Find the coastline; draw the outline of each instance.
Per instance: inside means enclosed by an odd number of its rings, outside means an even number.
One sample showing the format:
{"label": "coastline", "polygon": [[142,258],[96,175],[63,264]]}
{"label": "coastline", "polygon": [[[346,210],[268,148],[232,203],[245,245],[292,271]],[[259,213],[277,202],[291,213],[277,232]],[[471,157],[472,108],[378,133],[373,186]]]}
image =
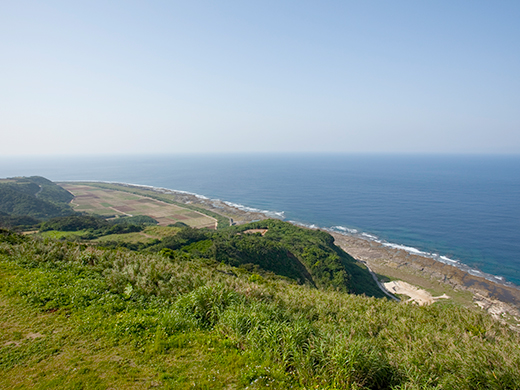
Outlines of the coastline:
{"label": "coastline", "polygon": [[439,295],[444,294],[450,295],[454,302],[462,303],[470,298],[473,303],[487,311],[496,318],[504,319],[509,316],[520,323],[520,290],[514,287],[496,283],[483,277],[471,274],[453,265],[447,264],[428,257],[412,254],[402,249],[389,247],[377,242],[344,234],[329,232],[334,237],[336,244],[356,259],[365,263],[374,272],[393,280],[401,280],[420,287]]}
{"label": "coastline", "polygon": [[[520,289],[509,283],[500,283],[500,278],[493,275],[479,274],[463,264],[450,259],[437,259],[426,253],[400,245],[381,242],[368,234],[364,236],[346,231],[342,232],[333,229],[323,228],[314,225],[308,226],[292,221],[288,221],[299,226],[327,231],[334,237],[336,244],[356,259],[364,264],[382,280],[400,280],[439,295],[448,294],[454,303],[477,306],[486,311],[499,320],[513,322],[520,326]],[[284,219],[283,212],[271,212],[267,210],[261,210],[189,192],[158,187],[117,182],[95,181],[76,181],[87,183],[103,183],[152,192],[170,196],[174,202],[199,206],[229,218],[230,222],[237,225],[268,218]]]}

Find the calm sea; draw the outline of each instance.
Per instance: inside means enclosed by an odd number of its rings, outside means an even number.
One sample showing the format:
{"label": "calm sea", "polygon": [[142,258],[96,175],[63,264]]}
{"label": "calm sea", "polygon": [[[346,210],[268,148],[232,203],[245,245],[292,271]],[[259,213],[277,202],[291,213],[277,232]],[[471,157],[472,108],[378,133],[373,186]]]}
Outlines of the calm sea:
{"label": "calm sea", "polygon": [[295,155],[259,154],[255,155],[215,155],[36,158],[0,158],[0,177],[39,175],[55,180],[96,180],[132,183],[187,191],[278,214],[291,221],[341,231],[348,231],[381,241],[387,245],[402,246],[412,252],[424,252],[442,261],[456,260],[476,270],[501,277],[520,286],[520,156],[390,156],[348,155]]}

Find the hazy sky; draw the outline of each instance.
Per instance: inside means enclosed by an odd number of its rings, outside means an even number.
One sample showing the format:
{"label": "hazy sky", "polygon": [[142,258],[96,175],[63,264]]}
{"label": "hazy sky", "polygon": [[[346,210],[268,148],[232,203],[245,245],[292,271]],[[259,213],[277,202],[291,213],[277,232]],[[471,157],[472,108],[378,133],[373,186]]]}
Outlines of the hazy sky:
{"label": "hazy sky", "polygon": [[32,154],[93,154],[209,152],[261,152],[520,153],[520,1],[436,1],[190,1],[0,1],[0,152],[2,156]]}

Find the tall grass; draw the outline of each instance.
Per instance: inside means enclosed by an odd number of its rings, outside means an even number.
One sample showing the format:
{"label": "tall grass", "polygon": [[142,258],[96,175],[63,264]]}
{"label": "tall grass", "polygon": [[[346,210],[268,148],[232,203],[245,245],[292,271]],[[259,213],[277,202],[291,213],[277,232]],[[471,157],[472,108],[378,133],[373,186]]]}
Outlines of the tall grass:
{"label": "tall grass", "polygon": [[182,344],[187,336],[201,332],[213,335],[230,349],[237,349],[251,364],[240,374],[243,386],[257,387],[349,389],[353,388],[386,389],[452,388],[457,389],[520,389],[520,336],[484,313],[455,306],[434,306],[419,307],[332,291],[324,291],[269,278],[253,278],[250,273],[205,260],[185,256],[172,259],[156,255],[143,255],[127,252],[97,250],[75,244],[4,236],[0,246],[0,260],[14,268],[17,274],[4,289],[25,299],[29,304],[45,310],[65,310],[83,331],[96,333],[115,343],[129,343],[152,354],[165,354]]}

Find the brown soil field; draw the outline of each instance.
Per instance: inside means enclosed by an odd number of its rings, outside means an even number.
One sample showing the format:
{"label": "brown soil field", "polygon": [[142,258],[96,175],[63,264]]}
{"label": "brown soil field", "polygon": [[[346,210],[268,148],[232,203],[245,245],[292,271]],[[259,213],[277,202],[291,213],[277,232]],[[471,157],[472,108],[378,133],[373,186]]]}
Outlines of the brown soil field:
{"label": "brown soil field", "polygon": [[105,189],[85,184],[65,183],[60,183],[61,186],[72,193],[75,197],[72,202],[72,205],[76,211],[83,211],[104,216],[126,216],[147,215],[157,220],[159,224],[164,226],[178,222],[182,222],[190,226],[198,228],[207,227],[212,228],[216,228],[216,219],[195,211],[187,209],[171,204],[143,196],[120,191]]}

